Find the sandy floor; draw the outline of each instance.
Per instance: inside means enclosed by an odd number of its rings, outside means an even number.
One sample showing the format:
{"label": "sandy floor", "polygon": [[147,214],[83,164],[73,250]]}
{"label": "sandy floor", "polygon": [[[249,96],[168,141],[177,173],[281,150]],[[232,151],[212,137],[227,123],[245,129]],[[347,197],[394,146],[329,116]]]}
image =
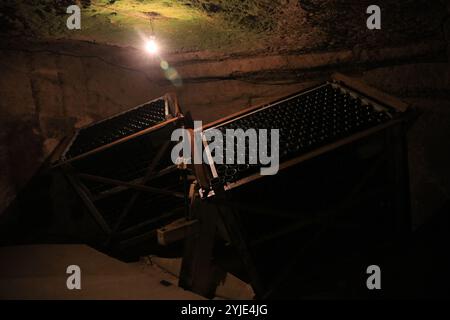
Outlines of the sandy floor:
{"label": "sandy floor", "polygon": [[[172,275],[155,266],[136,264],[127,264],[111,258],[84,245],[32,245],[28,246],[4,247],[0,248],[0,299],[176,299],[198,300],[203,298],[177,287],[177,279]],[[81,290],[68,290],[66,284],[68,276],[65,271],[69,265],[78,265],[81,270]]]}

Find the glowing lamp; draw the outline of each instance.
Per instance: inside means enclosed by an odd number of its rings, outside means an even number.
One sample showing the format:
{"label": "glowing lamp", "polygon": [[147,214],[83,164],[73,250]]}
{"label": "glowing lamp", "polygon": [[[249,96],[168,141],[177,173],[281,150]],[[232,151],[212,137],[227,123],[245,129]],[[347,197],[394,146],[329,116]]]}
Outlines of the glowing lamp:
{"label": "glowing lamp", "polygon": [[145,46],[145,50],[150,54],[154,55],[158,53],[159,49],[159,48],[154,37],[152,37],[146,42]]}

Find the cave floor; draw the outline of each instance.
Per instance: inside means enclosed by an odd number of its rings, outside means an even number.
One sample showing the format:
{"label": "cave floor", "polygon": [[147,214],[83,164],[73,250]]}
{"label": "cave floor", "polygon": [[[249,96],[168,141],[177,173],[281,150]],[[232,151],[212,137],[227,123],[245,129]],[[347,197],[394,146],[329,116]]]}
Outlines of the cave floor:
{"label": "cave floor", "polygon": [[[163,299],[180,300],[199,300],[203,298],[191,292],[183,290],[177,286],[178,279],[174,276],[154,265],[142,264],[127,264],[107,256],[85,245],[32,245],[28,246],[1,247],[0,253],[0,299],[36,299],[43,300],[52,299],[62,300],[69,299],[146,300]],[[81,290],[69,290],[65,284],[70,275],[65,272],[70,265],[78,265],[81,270]]]}

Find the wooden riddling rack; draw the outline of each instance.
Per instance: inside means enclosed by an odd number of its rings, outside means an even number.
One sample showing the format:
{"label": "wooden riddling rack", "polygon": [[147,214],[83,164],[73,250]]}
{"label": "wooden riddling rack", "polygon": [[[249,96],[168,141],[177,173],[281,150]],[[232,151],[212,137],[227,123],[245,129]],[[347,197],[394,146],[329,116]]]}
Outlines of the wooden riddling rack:
{"label": "wooden riddling rack", "polygon": [[181,174],[176,165],[171,162],[170,153],[174,143],[170,140],[173,130],[182,126],[184,119],[175,96],[168,94],[134,108],[79,129],[66,146],[54,167],[61,169],[89,212],[103,231],[103,246],[122,249],[148,239],[156,239],[156,229],[185,214],[187,197],[185,175]]}
{"label": "wooden riddling rack", "polygon": [[280,172],[274,176],[261,176],[258,165],[241,167],[234,165],[197,165],[193,168],[199,184],[200,196],[193,201],[190,219],[200,221],[195,233],[188,236],[180,279],[180,286],[211,298],[221,278],[219,270],[232,272],[251,284],[258,299],[276,296],[299,266],[318,252],[332,252],[331,255],[354,246],[372,245],[402,239],[410,231],[408,169],[405,138],[406,125],[412,113],[407,104],[343,75],[334,75],[330,81],[264,105],[253,107],[211,123],[203,128],[203,132],[213,128],[220,130],[242,128],[280,128]]}
{"label": "wooden riddling rack", "polygon": [[[175,97],[167,95],[79,130],[74,136],[55,165],[61,168],[81,199],[104,233],[104,245],[126,248],[144,239],[157,237],[159,243],[165,245],[185,239],[185,245],[179,285],[207,297],[213,297],[223,271],[232,272],[251,284],[257,298],[268,298],[274,295],[298,266],[311,257],[311,252],[326,252],[351,247],[353,242],[369,244],[396,240],[408,234],[410,228],[407,154],[405,140],[406,125],[412,113],[407,104],[345,76],[336,75],[329,81],[261,106],[255,106],[206,125],[202,130],[238,128],[280,129],[280,170],[276,176],[260,176],[259,166],[244,166],[205,164],[175,166],[169,157],[173,144],[170,138],[174,128],[187,127],[193,139],[192,122],[182,115]],[[203,151],[210,152],[205,142]]]}

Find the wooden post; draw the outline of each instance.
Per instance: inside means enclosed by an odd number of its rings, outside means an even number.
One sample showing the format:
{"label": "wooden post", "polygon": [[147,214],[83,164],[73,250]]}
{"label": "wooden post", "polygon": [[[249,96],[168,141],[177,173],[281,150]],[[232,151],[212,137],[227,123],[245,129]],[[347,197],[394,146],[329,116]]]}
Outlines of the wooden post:
{"label": "wooden post", "polygon": [[213,251],[217,229],[217,224],[219,217],[216,207],[211,201],[197,199],[195,202],[191,211],[194,218],[198,219],[197,228],[198,232],[190,235],[185,242],[185,252],[180,273],[179,286],[183,288],[194,292],[208,298],[213,298],[220,279],[219,270],[213,265]]}

